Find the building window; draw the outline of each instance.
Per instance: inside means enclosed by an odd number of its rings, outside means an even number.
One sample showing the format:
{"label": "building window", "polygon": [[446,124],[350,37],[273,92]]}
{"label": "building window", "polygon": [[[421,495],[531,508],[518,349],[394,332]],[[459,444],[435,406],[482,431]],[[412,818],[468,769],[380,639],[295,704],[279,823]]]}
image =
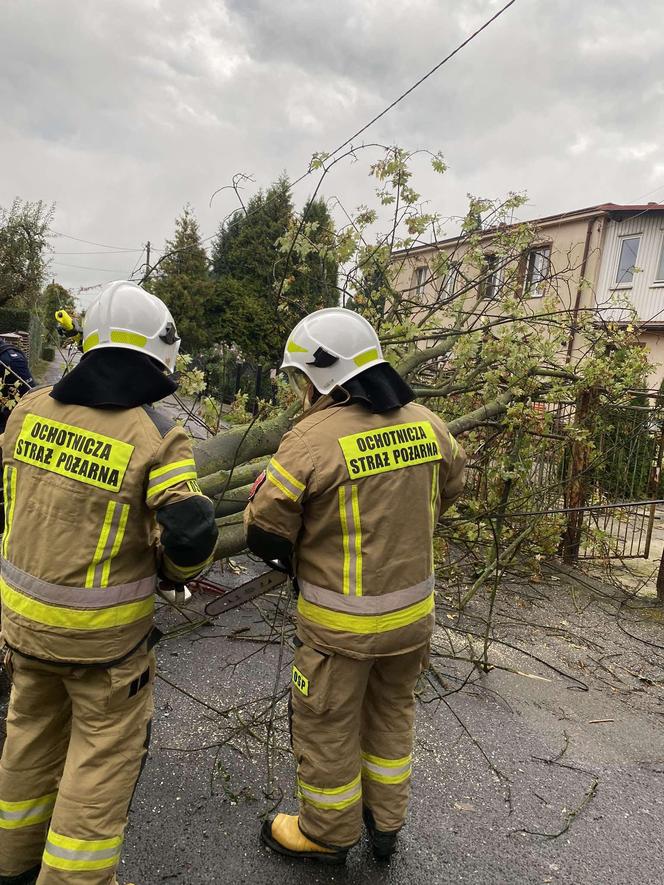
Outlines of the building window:
{"label": "building window", "polygon": [[526,270],[524,282],[524,295],[530,298],[543,297],[544,293],[544,284],[550,275],[550,270],[551,248],[547,246],[530,250],[527,255],[526,264]]}
{"label": "building window", "polygon": [[498,294],[503,281],[503,268],[500,264],[498,256],[494,255],[486,255],[486,270],[480,285],[480,297],[489,300],[493,300]]}
{"label": "building window", "polygon": [[430,276],[428,266],[417,267],[415,274],[415,285],[416,293],[419,297],[424,294],[426,284]]}
{"label": "building window", "polygon": [[664,240],[663,238],[659,258],[659,260],[654,282],[659,283],[664,283]]}
{"label": "building window", "polygon": [[632,286],[640,242],[640,235],[621,238],[618,265],[615,280],[615,286]]}

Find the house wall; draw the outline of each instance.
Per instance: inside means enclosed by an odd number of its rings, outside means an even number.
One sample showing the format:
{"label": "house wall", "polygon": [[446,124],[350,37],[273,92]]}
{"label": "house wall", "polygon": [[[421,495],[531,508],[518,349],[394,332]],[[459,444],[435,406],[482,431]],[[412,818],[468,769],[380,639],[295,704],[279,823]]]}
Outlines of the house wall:
{"label": "house wall", "polygon": [[[664,241],[664,212],[649,212],[619,221],[611,219],[607,222],[601,269],[596,292],[597,305],[606,321],[623,322],[629,319],[629,311],[615,306],[615,298],[627,298],[635,310],[642,323],[657,321],[664,325],[664,282],[656,283],[655,278]],[[639,269],[635,274],[630,284],[615,285],[622,239],[626,236],[641,236],[635,267]]]}

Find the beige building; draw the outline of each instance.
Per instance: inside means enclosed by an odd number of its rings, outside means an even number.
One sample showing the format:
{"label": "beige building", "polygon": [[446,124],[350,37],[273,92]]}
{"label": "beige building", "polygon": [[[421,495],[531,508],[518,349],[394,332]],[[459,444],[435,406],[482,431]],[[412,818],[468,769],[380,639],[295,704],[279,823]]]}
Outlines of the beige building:
{"label": "beige building", "polygon": [[[582,311],[594,310],[598,322],[628,323],[633,321],[635,310],[642,343],[648,347],[653,370],[648,383],[656,389],[664,376],[664,205],[653,203],[642,205],[621,205],[608,203],[529,221],[536,235],[523,253],[506,261],[495,246],[505,228],[490,229],[480,235],[480,246],[487,263],[479,284],[485,304],[511,274],[512,289],[519,292],[529,310],[537,314],[543,297],[554,288],[562,309],[569,311],[570,336],[567,350],[571,355],[580,343],[574,330],[574,318]],[[394,253],[397,290],[413,301],[414,316],[422,316],[430,306],[456,292],[468,291],[468,300],[475,303],[478,292],[478,273],[465,272],[466,240],[456,237]]]}

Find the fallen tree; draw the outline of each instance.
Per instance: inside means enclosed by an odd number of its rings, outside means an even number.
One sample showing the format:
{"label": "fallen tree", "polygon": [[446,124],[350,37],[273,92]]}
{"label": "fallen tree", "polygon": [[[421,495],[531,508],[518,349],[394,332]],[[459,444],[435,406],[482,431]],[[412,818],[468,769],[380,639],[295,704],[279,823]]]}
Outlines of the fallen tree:
{"label": "fallen tree", "polygon": [[[283,256],[275,283],[279,303],[290,320],[298,302],[289,295],[288,270],[318,250],[326,261],[331,248],[342,272],[339,278],[340,302],[366,316],[379,331],[386,357],[413,386],[419,400],[441,414],[472,457],[468,497],[453,529],[454,538],[505,547],[515,556],[523,539],[532,555],[554,553],[560,537],[560,520],[540,520],[525,534],[523,523],[509,519],[511,511],[544,510],[563,498],[565,447],[580,431],[571,418],[562,423],[554,416],[556,403],[574,404],[582,392],[592,387],[605,402],[626,402],[645,381],[647,363],[633,326],[611,327],[593,306],[579,311],[574,295],[588,288],[578,250],[553,251],[539,268],[537,299],[528,289],[526,265],[542,236],[535,225],[511,221],[525,199],[516,193],[498,201],[471,198],[466,217],[458,219],[459,235],[443,242],[441,217],[425,211],[411,183],[413,155],[391,147],[370,167],[377,182],[378,210],[361,207],[352,213],[334,199],[348,222],[336,232],[334,246],[315,242],[305,213],[294,219],[288,235],[279,242]],[[252,483],[293,422],[297,409],[282,386],[275,405],[262,403],[258,415],[195,444],[195,456],[203,490],[215,500],[220,534],[215,555],[218,559],[238,554],[245,546],[241,515]],[[538,464],[560,460],[544,485]],[[317,157],[322,181],[339,159],[330,164]],[[427,155],[436,173],[446,169],[439,155]],[[496,548],[484,559],[504,562]],[[205,387],[199,383],[199,403]],[[386,230],[376,233],[382,220]]]}

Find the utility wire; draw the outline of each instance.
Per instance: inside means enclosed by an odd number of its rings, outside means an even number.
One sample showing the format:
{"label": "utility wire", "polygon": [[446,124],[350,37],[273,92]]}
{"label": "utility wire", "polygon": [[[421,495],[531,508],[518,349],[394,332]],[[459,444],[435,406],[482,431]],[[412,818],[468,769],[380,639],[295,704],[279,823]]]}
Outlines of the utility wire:
{"label": "utility wire", "polygon": [[98,271],[105,271],[118,273],[118,268],[105,268],[94,266],[84,266],[75,264],[71,264],[60,262],[56,260],[52,264],[62,267],[82,269]]}
{"label": "utility wire", "polygon": [[140,251],[140,249],[135,249],[115,246],[91,241],[62,233],[57,231],[52,228],[49,228],[50,232],[56,235],[56,236],[65,238],[91,245],[103,248],[120,251]]}
{"label": "utility wire", "polygon": [[462,42],[451,52],[382,111],[331,152],[328,156],[333,156],[370,128],[375,123],[384,116],[456,55],[514,4],[517,0],[509,0],[509,2]]}

